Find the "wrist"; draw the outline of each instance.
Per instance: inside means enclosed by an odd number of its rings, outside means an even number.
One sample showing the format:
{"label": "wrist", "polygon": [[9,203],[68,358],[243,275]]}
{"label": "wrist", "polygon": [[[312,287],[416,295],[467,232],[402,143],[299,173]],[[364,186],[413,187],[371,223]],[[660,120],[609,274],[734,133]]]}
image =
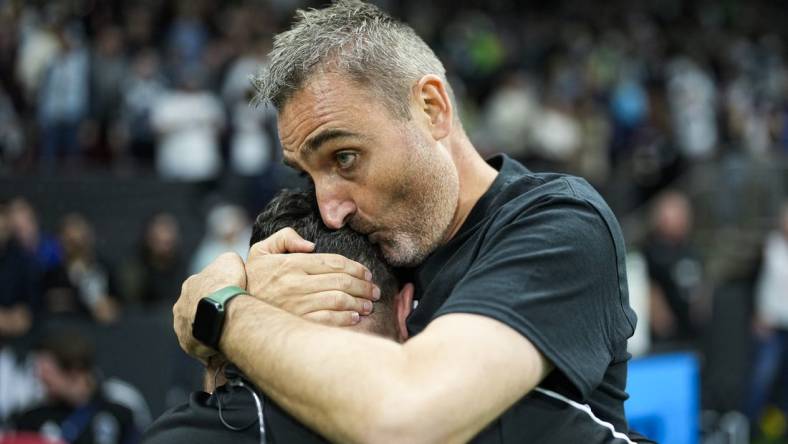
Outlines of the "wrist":
{"label": "wrist", "polygon": [[235,329],[239,324],[239,318],[249,311],[248,308],[260,302],[252,296],[248,294],[240,294],[234,297],[232,303],[227,306],[225,316],[223,330],[219,340],[217,349],[224,354],[224,356],[229,357],[228,352],[231,352],[229,345],[233,342],[232,337]]}
{"label": "wrist", "polygon": [[247,294],[245,289],[235,286],[228,286],[213,292],[199,300],[193,320],[192,325],[192,336],[204,345],[218,351],[218,346],[223,333],[225,324],[227,319],[227,313],[235,298],[239,296]]}

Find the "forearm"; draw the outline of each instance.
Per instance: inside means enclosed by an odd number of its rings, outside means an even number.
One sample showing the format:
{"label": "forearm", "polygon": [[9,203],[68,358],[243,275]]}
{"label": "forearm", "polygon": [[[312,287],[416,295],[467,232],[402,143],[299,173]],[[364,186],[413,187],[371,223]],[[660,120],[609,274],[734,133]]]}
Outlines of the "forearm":
{"label": "forearm", "polygon": [[405,361],[401,346],[393,341],[309,322],[250,297],[238,297],[230,306],[228,317],[220,346],[222,352],[233,362],[259,387],[289,412],[333,441],[342,442],[367,441],[372,416],[377,415],[376,409],[386,405],[386,398],[406,380],[402,377]]}
{"label": "forearm", "polygon": [[403,345],[381,338],[308,322],[247,296],[241,296],[230,305],[229,316],[220,346],[226,357],[240,367],[253,382],[295,417],[335,442],[466,442],[540,382],[552,367],[533,346],[518,333],[497,321],[474,315],[449,315],[436,320],[426,330]]}

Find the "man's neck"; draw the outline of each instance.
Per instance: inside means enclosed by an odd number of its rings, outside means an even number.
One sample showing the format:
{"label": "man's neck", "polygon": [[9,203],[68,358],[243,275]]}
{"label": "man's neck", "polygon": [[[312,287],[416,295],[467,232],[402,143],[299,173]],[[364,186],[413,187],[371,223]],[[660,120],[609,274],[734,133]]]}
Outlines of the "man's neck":
{"label": "man's neck", "polygon": [[485,162],[473,146],[464,131],[460,130],[452,136],[451,145],[451,152],[459,177],[459,193],[458,206],[446,237],[446,241],[452,239],[459,231],[473,208],[479,200],[490,187],[497,176],[498,171]]}

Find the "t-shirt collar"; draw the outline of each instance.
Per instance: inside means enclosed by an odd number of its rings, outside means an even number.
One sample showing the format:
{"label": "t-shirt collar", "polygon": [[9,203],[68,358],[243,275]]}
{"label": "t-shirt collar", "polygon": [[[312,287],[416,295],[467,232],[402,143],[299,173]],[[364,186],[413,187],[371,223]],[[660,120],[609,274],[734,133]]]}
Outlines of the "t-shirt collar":
{"label": "t-shirt collar", "polygon": [[495,201],[501,190],[518,177],[529,172],[525,167],[511,159],[507,154],[498,154],[486,159],[486,162],[499,172],[492,184],[488,189],[480,198],[474,206],[460,229],[454,237],[455,238],[461,237],[463,233],[477,224],[485,217]]}

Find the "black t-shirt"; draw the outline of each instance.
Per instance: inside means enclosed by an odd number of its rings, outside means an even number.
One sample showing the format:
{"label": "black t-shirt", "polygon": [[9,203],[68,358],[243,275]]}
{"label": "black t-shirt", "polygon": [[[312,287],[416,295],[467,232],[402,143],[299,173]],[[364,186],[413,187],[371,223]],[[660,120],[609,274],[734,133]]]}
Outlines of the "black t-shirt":
{"label": "black t-shirt", "polygon": [[628,430],[623,408],[628,360],[626,341],[634,332],[636,317],[629,305],[625,269],[625,246],[620,228],[612,212],[596,191],[584,179],[558,174],[535,174],[506,156],[497,156],[488,162],[500,172],[490,189],[480,199],[455,237],[430,255],[415,273],[416,294],[422,297],[408,321],[409,332],[418,335],[434,318],[451,313],[471,313],[493,318],[509,326],[530,340],[557,368],[534,391],[521,399],[475,438],[474,443],[617,443],[626,442]]}
{"label": "black t-shirt", "polygon": [[[188,402],[169,410],[154,422],[143,435],[142,444],[212,444],[216,443],[247,444],[257,444],[261,443],[257,405],[250,392],[243,388],[224,385],[211,394],[200,392],[192,393]],[[304,426],[257,390],[261,405],[265,430],[265,443],[270,444],[282,443],[307,444],[326,444],[327,441]],[[221,401],[222,420],[219,415],[219,405]]]}
{"label": "black t-shirt", "polygon": [[94,292],[101,296],[116,297],[117,293],[114,273],[108,262],[102,259],[98,259],[88,264],[88,270],[76,275],[70,271],[67,263],[62,263],[45,273],[43,277],[42,308],[47,314],[70,314],[88,317],[92,317],[91,300]]}
{"label": "black t-shirt", "polygon": [[53,403],[37,407],[12,417],[10,421],[11,429],[21,431],[37,432],[47,436],[60,436],[63,440],[77,444],[125,444],[136,443],[139,437],[139,433],[134,424],[132,412],[128,408],[109,401],[98,394],[88,405],[78,408],[61,403]]}
{"label": "black t-shirt", "polygon": [[[535,391],[520,400],[474,439],[474,443],[601,443],[648,442],[628,430],[623,408],[627,363],[626,339],[633,334],[636,318],[629,306],[624,261],[624,241],[615,217],[599,195],[582,179],[558,174],[534,174],[506,156],[499,156],[489,161],[501,173],[473,209],[457,236],[434,252],[413,275],[420,303],[407,322],[412,335],[421,332],[432,319],[447,313],[474,313],[500,320],[528,338],[557,367]],[[231,432],[219,421],[216,397],[200,392],[192,395],[189,403],[165,413],[146,433],[143,443],[260,443],[254,401],[249,395],[234,398],[224,405],[232,410],[231,425],[254,423],[242,432]],[[267,399],[263,408],[267,442],[318,443],[326,442]]]}

